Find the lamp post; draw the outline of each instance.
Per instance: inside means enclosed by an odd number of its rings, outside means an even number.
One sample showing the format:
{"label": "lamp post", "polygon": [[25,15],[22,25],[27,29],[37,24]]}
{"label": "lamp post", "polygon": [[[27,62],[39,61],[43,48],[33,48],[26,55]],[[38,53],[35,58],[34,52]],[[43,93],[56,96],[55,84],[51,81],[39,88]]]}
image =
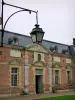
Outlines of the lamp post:
{"label": "lamp post", "polygon": [[[36,24],[38,24],[38,11],[36,11],[24,8],[17,6],[6,3],[2,0],[2,28],[1,41],[1,47],[3,47],[3,43],[4,31],[7,23],[12,16],[20,12],[25,11],[29,12],[31,15],[31,11],[32,12],[36,14]],[[4,5],[10,6],[13,7],[21,9],[20,10],[15,12],[8,17],[4,25],[3,26],[4,21],[3,23],[3,16],[4,18],[3,13]]]}
{"label": "lamp post", "polygon": [[[29,12],[31,15],[31,11],[32,12],[36,14],[36,23],[35,28],[33,28],[31,33],[30,33],[33,43],[41,43],[43,39],[44,33],[45,32],[41,29],[43,28],[39,28],[38,21],[38,11],[35,11],[28,9],[17,6],[6,3],[2,0],[2,29],[1,42],[1,47],[3,47],[3,43],[4,31],[7,23],[12,16],[20,12],[25,11]],[[4,25],[3,27],[3,16],[4,18],[3,13],[3,9],[4,5],[7,5],[13,7],[21,9],[20,10],[15,12],[9,16]]]}

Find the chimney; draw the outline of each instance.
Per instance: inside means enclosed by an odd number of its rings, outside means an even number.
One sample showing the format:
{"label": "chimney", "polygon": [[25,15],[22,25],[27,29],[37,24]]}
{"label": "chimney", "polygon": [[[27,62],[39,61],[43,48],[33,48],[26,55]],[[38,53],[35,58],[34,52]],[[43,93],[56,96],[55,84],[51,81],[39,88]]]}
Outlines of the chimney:
{"label": "chimney", "polygon": [[73,38],[73,45],[75,45],[75,38]]}

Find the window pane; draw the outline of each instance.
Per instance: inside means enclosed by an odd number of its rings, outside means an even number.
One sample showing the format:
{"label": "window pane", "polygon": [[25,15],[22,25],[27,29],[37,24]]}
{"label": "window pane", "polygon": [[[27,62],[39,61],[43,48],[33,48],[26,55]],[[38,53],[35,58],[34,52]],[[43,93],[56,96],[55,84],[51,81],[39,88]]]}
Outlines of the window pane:
{"label": "window pane", "polygon": [[36,35],[34,34],[30,37],[32,37],[32,41],[35,42],[36,42]]}
{"label": "window pane", "polygon": [[55,84],[59,84],[59,71],[57,69],[55,72]]}
{"label": "window pane", "polygon": [[58,76],[55,76],[55,84],[58,84]]}
{"label": "window pane", "polygon": [[71,72],[69,71],[67,71],[67,79],[69,85],[71,82]]}
{"label": "window pane", "polygon": [[41,56],[42,55],[38,54],[38,61],[41,61]]}
{"label": "window pane", "polygon": [[18,74],[18,69],[16,68],[12,68],[11,79],[11,85],[13,86],[17,86]]}
{"label": "window pane", "polygon": [[12,73],[17,73],[17,68],[12,68]]}
{"label": "window pane", "polygon": [[12,86],[17,86],[17,75],[12,75]]}
{"label": "window pane", "polygon": [[38,42],[42,41],[43,35],[42,33],[37,33],[37,40]]}

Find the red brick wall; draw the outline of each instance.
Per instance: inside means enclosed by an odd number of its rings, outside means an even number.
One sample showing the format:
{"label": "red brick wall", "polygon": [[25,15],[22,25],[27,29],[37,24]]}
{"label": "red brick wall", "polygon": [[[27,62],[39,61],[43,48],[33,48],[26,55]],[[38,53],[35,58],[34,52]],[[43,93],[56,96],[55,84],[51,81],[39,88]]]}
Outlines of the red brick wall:
{"label": "red brick wall", "polygon": [[75,86],[75,58],[73,58],[72,61],[72,82]]}
{"label": "red brick wall", "polygon": [[49,65],[48,64],[49,58],[49,55],[45,54],[44,55],[44,60],[45,64]]}
{"label": "red brick wall", "polygon": [[9,80],[8,82],[9,78],[9,69],[8,65],[0,65],[0,85],[7,86],[9,85]]}
{"label": "red brick wall", "polygon": [[44,85],[45,91],[49,91],[49,86],[50,88],[49,81],[49,72],[48,68],[49,67],[45,68],[45,75],[44,79],[45,77],[45,81]]}
{"label": "red brick wall", "polygon": [[[9,61],[11,61],[15,59],[19,60],[22,64],[24,64],[24,57],[22,56],[21,58],[15,57],[10,57],[10,48],[6,47],[2,47],[2,49],[0,46],[0,51],[2,51],[2,55],[0,55],[0,93],[3,94],[10,93],[10,90],[12,94],[15,89],[16,94],[18,92],[16,91],[21,92],[19,88],[17,89],[18,88],[13,89],[15,88],[10,88],[9,83],[9,78],[10,78],[9,74],[10,76],[9,71]],[[21,71],[22,73],[21,77],[22,77],[21,81],[23,86],[24,86],[24,78],[23,75],[24,71],[23,67],[24,69],[23,65]],[[23,49],[22,52],[24,55]],[[22,86],[22,88],[23,88],[23,87]]]}
{"label": "red brick wall", "polygon": [[8,92],[9,82],[9,69],[8,65],[1,65],[0,63],[0,93],[7,93]]}
{"label": "red brick wall", "polygon": [[2,55],[0,55],[0,61],[2,61],[3,63],[3,61],[7,62],[7,60],[8,60],[10,55],[9,51],[10,49],[6,47],[5,49],[5,47],[1,48],[0,46],[0,51],[2,51]]}
{"label": "red brick wall", "polygon": [[[67,66],[66,61],[66,56],[60,55],[60,63],[59,61],[60,65],[61,75],[61,84],[55,85],[55,87],[59,90],[72,89],[73,89],[73,86],[72,85],[70,86],[67,85],[67,81],[66,72],[66,64]],[[54,82],[54,75],[52,75],[53,81],[53,87],[55,83]],[[54,62],[53,61],[53,63],[54,63]],[[54,74],[54,73],[53,72],[53,74]]]}
{"label": "red brick wall", "polygon": [[30,65],[33,61],[32,56],[34,53],[32,52],[28,52],[28,62]]}
{"label": "red brick wall", "polygon": [[66,58],[63,56],[61,56],[60,60],[61,72],[61,84],[66,84],[67,81],[66,76]]}
{"label": "red brick wall", "polygon": [[32,78],[34,78],[33,71],[31,67],[29,69],[29,79],[28,77],[29,81],[29,92],[32,93],[36,90],[34,90],[35,86],[34,81],[36,81]]}

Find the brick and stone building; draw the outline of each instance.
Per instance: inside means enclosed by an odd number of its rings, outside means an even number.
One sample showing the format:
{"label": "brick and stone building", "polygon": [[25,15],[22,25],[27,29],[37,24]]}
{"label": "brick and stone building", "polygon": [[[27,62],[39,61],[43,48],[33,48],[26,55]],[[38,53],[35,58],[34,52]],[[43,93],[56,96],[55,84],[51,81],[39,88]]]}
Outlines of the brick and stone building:
{"label": "brick and stone building", "polygon": [[[43,93],[52,92],[52,89],[55,87],[57,91],[68,90],[72,90],[74,89],[75,77],[75,39],[73,39],[73,45],[68,45],[57,43],[51,41],[43,40],[41,44],[32,43],[31,37],[7,31],[5,31],[3,43],[5,45],[2,47],[0,47],[0,94],[14,94],[21,93],[25,92],[30,94]],[[1,30],[0,32],[0,44],[1,42]]]}

